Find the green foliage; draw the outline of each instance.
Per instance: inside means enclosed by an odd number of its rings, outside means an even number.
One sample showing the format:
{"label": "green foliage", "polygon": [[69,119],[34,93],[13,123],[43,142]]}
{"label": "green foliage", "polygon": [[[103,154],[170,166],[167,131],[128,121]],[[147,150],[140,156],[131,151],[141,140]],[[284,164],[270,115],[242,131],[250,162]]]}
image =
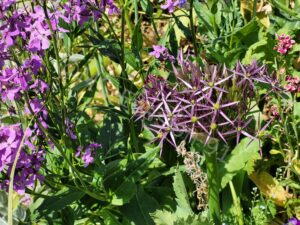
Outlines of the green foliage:
{"label": "green foliage", "polygon": [[223,163],[220,166],[218,170],[219,174],[219,176],[221,179],[221,188],[224,188],[228,183],[236,174],[242,170],[243,170],[250,174],[253,172],[254,168],[254,161],[260,158],[259,152],[259,141],[257,140],[252,140],[248,138],[244,138],[233,150],[225,159]]}

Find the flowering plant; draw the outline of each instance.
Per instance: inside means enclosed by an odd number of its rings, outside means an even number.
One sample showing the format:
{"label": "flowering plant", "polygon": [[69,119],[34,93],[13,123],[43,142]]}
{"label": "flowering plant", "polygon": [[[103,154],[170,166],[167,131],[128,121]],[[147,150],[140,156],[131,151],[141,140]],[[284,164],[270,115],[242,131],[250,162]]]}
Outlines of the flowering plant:
{"label": "flowering plant", "polygon": [[286,4],[281,1],[231,1],[163,0],[158,1],[136,0],[1,0],[0,6],[0,224],[134,224],[165,225],[188,224],[285,224],[298,224],[300,191],[299,128],[300,120],[299,89],[299,41],[297,1],[291,1]]}

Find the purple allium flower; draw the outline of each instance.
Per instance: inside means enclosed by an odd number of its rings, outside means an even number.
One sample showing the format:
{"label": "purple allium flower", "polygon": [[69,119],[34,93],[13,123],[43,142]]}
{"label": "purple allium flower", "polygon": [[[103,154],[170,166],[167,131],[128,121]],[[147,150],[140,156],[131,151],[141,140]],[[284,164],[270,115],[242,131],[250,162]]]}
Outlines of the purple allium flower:
{"label": "purple allium flower", "polygon": [[171,55],[170,54],[167,48],[163,46],[159,45],[153,45],[152,48],[153,46],[153,51],[149,53],[150,56],[154,56],[156,58],[164,61],[166,60],[170,60],[172,62],[176,59]]}
{"label": "purple allium flower", "polygon": [[296,217],[292,217],[294,218],[289,219],[288,223],[284,224],[285,225],[300,225],[300,219],[299,221]]}
{"label": "purple allium flower", "polygon": [[243,65],[239,62],[234,70],[230,70],[224,66],[208,65],[203,69],[186,60],[179,54],[178,62],[180,66],[179,70],[174,66],[174,73],[177,78],[177,83],[171,83],[164,79],[150,75],[145,83],[144,93],[139,97],[136,113],[137,119],[144,119],[145,126],[153,132],[156,136],[155,140],[159,141],[161,149],[165,140],[176,147],[178,140],[189,136],[190,140],[194,133],[200,133],[206,136],[206,143],[212,138],[217,138],[225,142],[236,138],[237,144],[240,140],[242,135],[253,139],[257,137],[256,131],[250,128],[250,124],[253,118],[248,115],[253,97],[257,90],[255,84],[262,83],[271,87],[270,91],[276,91],[276,82],[272,77],[268,75],[265,67],[259,67],[255,62],[250,65]]}
{"label": "purple allium flower", "polygon": [[295,43],[295,41],[291,39],[292,38],[288,35],[283,34],[281,35],[276,34],[276,39],[277,37],[278,41],[277,45],[274,46],[274,50],[277,50],[277,52],[283,55],[285,55],[292,47]]}

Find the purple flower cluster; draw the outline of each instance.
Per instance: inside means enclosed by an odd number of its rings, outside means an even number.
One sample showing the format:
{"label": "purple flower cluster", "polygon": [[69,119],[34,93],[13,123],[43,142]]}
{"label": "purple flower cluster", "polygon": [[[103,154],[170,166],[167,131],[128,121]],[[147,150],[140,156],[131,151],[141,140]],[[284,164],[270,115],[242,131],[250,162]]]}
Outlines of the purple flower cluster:
{"label": "purple flower cluster", "polygon": [[149,53],[150,56],[154,56],[156,58],[160,60],[165,61],[167,60],[168,61],[174,62],[175,59],[174,56],[171,55],[166,47],[159,45],[154,45],[152,46],[153,50],[153,51]]}
{"label": "purple flower cluster", "polygon": [[277,37],[278,41],[277,45],[275,45],[274,50],[277,50],[277,52],[283,55],[285,55],[292,47],[295,43],[295,41],[291,39],[292,38],[288,35],[283,34],[281,35],[276,34],[276,39]]}
{"label": "purple flower cluster", "polygon": [[[36,52],[40,53],[50,47],[50,43],[52,32],[60,31],[61,32],[66,32],[68,31],[59,26],[59,21],[62,20],[69,23],[76,21],[81,25],[93,17],[96,19],[100,18],[101,14],[108,9],[108,13],[110,14],[120,13],[113,0],[98,1],[90,0],[80,1],[82,0],[73,0],[63,4],[59,4],[54,1],[51,9],[49,8],[45,11],[42,6],[37,5],[33,7],[21,6],[24,7],[16,10],[12,9],[11,16],[7,12],[13,5],[16,6],[15,1],[10,0],[0,3],[0,9],[3,9],[6,14],[0,14],[0,19],[2,23],[0,30],[1,31],[0,48],[1,52],[7,52],[11,46],[19,46],[23,49],[32,52]],[[0,57],[0,65],[3,64],[3,60],[4,56]]]}
{"label": "purple flower cluster", "polygon": [[92,163],[94,162],[94,158],[96,153],[96,149],[102,147],[101,144],[95,143],[91,143],[86,147],[82,147],[80,146],[77,150],[76,154],[75,155],[76,157],[80,157],[81,155],[81,158],[84,163],[84,167],[86,167]]}
{"label": "purple flower cluster", "polygon": [[25,194],[25,188],[33,188],[37,180],[43,181],[43,177],[39,173],[40,168],[42,163],[44,159],[44,151],[34,145],[34,135],[32,139],[32,134],[33,130],[27,130],[24,132],[19,123],[14,125],[0,127],[0,171],[3,176],[2,179],[3,181],[1,185],[3,189],[7,189],[9,182],[9,176],[11,172],[12,166],[19,148],[21,149],[19,158],[17,162],[14,180],[14,189],[18,194],[23,195]]}
{"label": "purple flower cluster", "polygon": [[287,84],[284,86],[285,90],[286,90],[292,93],[299,93],[300,91],[300,81],[299,77],[296,76],[296,77],[287,76],[286,78]]}
{"label": "purple flower cluster", "polygon": [[85,22],[89,21],[92,17],[96,20],[100,18],[102,13],[106,11],[107,8],[109,15],[118,14],[120,13],[119,9],[118,9],[113,0],[101,0],[100,3],[98,1],[92,0],[83,0],[85,1],[77,0],[72,0],[67,2],[64,6],[64,7],[66,13],[66,17],[68,18],[67,22],[77,21],[79,25],[81,25]]}
{"label": "purple flower cluster", "polygon": [[[49,88],[47,84],[41,79],[41,75],[45,70],[42,60],[44,55],[44,51],[50,47],[51,35],[51,28],[54,32],[59,31],[64,31],[57,25],[61,14],[59,11],[48,11],[46,16],[42,7],[38,6],[18,8],[16,1],[1,1],[0,7],[5,13],[0,15],[1,26],[0,29],[0,48],[1,52],[0,57],[0,102],[9,105],[18,105],[18,107],[24,107],[24,115],[19,115],[29,118],[35,117],[44,128],[48,128],[46,121],[48,117],[48,113],[43,100],[42,100]],[[17,165],[14,178],[14,188],[20,195],[24,195],[26,188],[33,188],[37,181],[43,181],[43,177],[40,173],[40,168],[44,159],[44,145],[47,144],[45,140],[44,134],[39,128],[38,123],[29,124],[29,128],[23,129],[19,121],[15,124],[2,124],[0,120],[0,156],[2,188],[7,189],[12,166],[19,148],[21,153],[17,161]],[[9,114],[17,114],[15,109],[8,109]],[[25,95],[28,95],[28,101],[25,101]],[[23,52],[16,52],[21,48]],[[18,57],[19,53],[22,57]]]}
{"label": "purple flower cluster", "polygon": [[251,65],[244,66],[239,61],[233,71],[223,66],[211,65],[201,69],[189,61],[179,60],[181,67],[179,70],[174,67],[174,72],[177,78],[177,83],[173,84],[164,79],[149,75],[145,85],[145,91],[140,97],[136,112],[137,119],[144,119],[148,128],[156,134],[156,140],[159,140],[161,148],[165,140],[174,146],[177,146],[177,137],[181,137],[185,135],[192,137],[194,133],[202,133],[206,138],[206,143],[213,137],[218,138],[226,142],[230,139],[235,138],[238,144],[242,135],[252,138],[257,136],[256,132],[250,129],[249,125],[253,118],[248,116],[252,101],[256,91],[256,83],[266,84],[270,86],[271,90],[276,90],[276,81],[271,78],[264,66],[259,67],[254,61]]}
{"label": "purple flower cluster", "polygon": [[173,13],[174,12],[176,7],[179,6],[181,8],[185,5],[187,1],[185,0],[166,0],[165,4],[161,5],[161,8],[165,10],[168,10],[169,13]]}
{"label": "purple flower cluster", "polygon": [[295,217],[292,218],[288,221],[289,222],[283,225],[300,225],[300,220],[299,220]]}
{"label": "purple flower cluster", "polygon": [[[17,105],[24,108],[24,113],[27,118],[35,117],[35,120],[25,132],[20,123],[8,125],[0,123],[0,162],[2,186],[6,188],[9,183],[8,179],[12,164],[15,158],[17,150],[21,148],[20,158],[18,160],[15,176],[14,188],[19,194],[23,194],[26,188],[31,188],[37,180],[44,180],[39,171],[43,160],[44,148],[45,144],[54,145],[49,141],[45,140],[45,135],[40,129],[40,125],[47,129],[48,127],[46,121],[48,117],[48,112],[44,100],[47,94],[49,88],[47,83],[43,81],[46,70],[41,59],[45,57],[45,51],[51,48],[52,37],[59,38],[58,32],[70,32],[59,25],[61,20],[68,24],[75,22],[81,25],[93,18],[95,20],[99,19],[107,10],[109,15],[120,13],[113,0],[83,0],[59,1],[49,1],[46,7],[39,5],[41,3],[35,0],[33,4],[19,4],[14,0],[2,0],[0,3],[0,102],[10,106]],[[85,167],[94,161],[95,149],[101,146],[93,143],[75,154],[81,156]],[[72,140],[76,140],[76,134],[73,132],[74,126],[69,120],[65,120],[66,132]],[[15,108],[8,108],[8,113],[12,114],[16,114]]]}

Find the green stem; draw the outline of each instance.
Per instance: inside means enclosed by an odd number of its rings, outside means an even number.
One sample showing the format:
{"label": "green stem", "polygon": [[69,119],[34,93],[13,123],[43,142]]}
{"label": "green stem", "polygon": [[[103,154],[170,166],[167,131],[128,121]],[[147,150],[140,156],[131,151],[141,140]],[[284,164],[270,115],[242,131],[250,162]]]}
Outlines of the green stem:
{"label": "green stem", "polygon": [[98,55],[96,57],[96,63],[97,71],[100,77],[100,84],[104,100],[105,106],[109,106],[110,102],[109,104],[108,92],[106,86],[106,81],[104,77],[104,70],[102,62],[103,61],[101,56],[99,52]]}
{"label": "green stem", "polygon": [[206,148],[205,151],[205,157],[207,170],[208,182],[208,200],[209,212],[211,219],[213,219],[214,223],[217,225],[221,224],[220,214],[220,210],[219,189],[219,180],[217,174],[217,153],[216,149],[210,149]]}
{"label": "green stem", "polygon": [[[13,225],[13,187],[15,171],[17,162],[19,158],[23,144],[25,140],[26,134],[29,127],[29,125],[28,125],[24,133],[18,148],[11,170],[9,182],[8,197],[8,225]],[[32,118],[29,124],[34,120],[33,119],[33,118]]]}
{"label": "green stem", "polygon": [[125,0],[126,1],[120,0],[120,4],[123,6],[122,9],[122,14],[124,14],[126,23],[127,25],[130,36],[132,36],[133,32],[133,27],[131,22],[129,13],[128,8],[128,2]]}
{"label": "green stem", "polygon": [[193,4],[194,0],[190,0],[190,8],[189,13],[190,27],[192,34],[192,38],[194,50],[196,58],[196,60],[198,65],[201,65],[200,58],[198,51],[198,47],[196,41],[196,34],[194,26],[193,13]]}
{"label": "green stem", "polygon": [[[98,54],[96,56],[96,63],[97,71],[100,77],[100,83],[102,92],[104,99],[105,105],[108,106],[109,106],[110,102],[109,104],[108,92],[106,84],[107,83],[105,77],[104,78],[105,70],[103,66],[103,59],[99,51]],[[99,32],[99,27],[97,23],[96,26],[96,31]]]}
{"label": "green stem", "polygon": [[135,19],[134,22],[136,26],[138,22],[138,0],[134,0],[134,5],[135,15]]}
{"label": "green stem", "polygon": [[242,209],[240,204],[240,200],[237,195],[232,181],[229,181],[229,185],[230,187],[231,193],[233,200],[235,211],[237,219],[238,225],[242,225],[244,224],[243,221],[243,216]]}
{"label": "green stem", "polygon": [[51,34],[54,50],[57,66],[57,72],[59,79],[59,84],[61,101],[61,105],[62,121],[61,120],[63,130],[65,131],[66,112],[64,99],[64,95],[63,78],[61,72],[60,62],[60,58],[59,53],[57,40],[52,26],[48,15],[47,8],[47,1],[44,1],[44,6],[43,6],[46,19],[48,27],[49,27]]}
{"label": "green stem", "polygon": [[[66,162],[67,162],[71,169],[71,171],[75,179],[74,180],[75,185],[81,190],[90,196],[98,200],[103,200],[99,195],[92,192],[88,190],[86,185],[83,179],[82,180],[82,176],[79,172],[74,166],[70,160],[65,153],[65,152],[61,144],[58,142],[56,140],[43,126],[37,117],[36,119],[35,116],[35,115],[30,105],[29,100],[28,93],[27,93],[23,96],[25,97],[25,101],[28,106],[29,110],[33,116],[39,128],[44,133],[46,137],[48,137],[60,153]],[[83,188],[83,190],[79,188],[78,184],[77,186],[76,178],[78,178]],[[74,175],[76,174],[77,176]]]}

